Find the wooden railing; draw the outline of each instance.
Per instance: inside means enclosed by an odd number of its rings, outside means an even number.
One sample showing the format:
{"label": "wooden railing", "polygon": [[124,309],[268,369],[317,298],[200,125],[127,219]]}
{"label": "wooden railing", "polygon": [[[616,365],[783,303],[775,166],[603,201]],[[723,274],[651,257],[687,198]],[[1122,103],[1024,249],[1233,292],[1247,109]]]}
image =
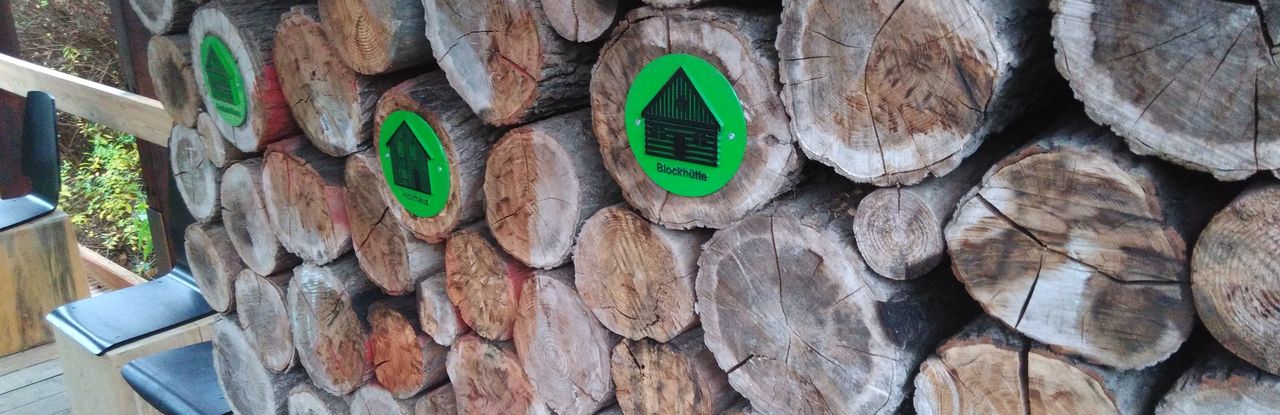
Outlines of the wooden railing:
{"label": "wooden railing", "polygon": [[[43,91],[53,96],[57,109],[135,136],[143,140],[166,147],[172,124],[172,120],[159,101],[63,73],[0,53],[0,89],[24,97],[29,91]],[[146,280],[129,270],[116,264],[87,248],[80,246],[79,250],[90,277],[109,288],[117,289],[138,284]]]}

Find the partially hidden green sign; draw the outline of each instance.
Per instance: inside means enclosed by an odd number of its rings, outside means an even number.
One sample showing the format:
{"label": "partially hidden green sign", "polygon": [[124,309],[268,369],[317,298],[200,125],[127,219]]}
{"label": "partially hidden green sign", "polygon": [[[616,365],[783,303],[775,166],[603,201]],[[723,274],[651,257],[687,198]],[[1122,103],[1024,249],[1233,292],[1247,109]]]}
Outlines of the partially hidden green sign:
{"label": "partially hidden green sign", "polygon": [[624,115],[629,145],[639,164],[648,177],[660,187],[674,194],[687,197],[701,197],[715,193],[731,181],[741,165],[747,144],[746,123],[743,108],[729,80],[713,65],[698,57],[684,54],[668,54],[652,61],[638,73],[628,92]]}
{"label": "partially hidden green sign", "polygon": [[212,35],[207,35],[201,43],[200,58],[203,69],[206,92],[213,103],[215,111],[224,121],[233,126],[240,126],[245,122],[247,111],[247,104],[244,81],[234,56],[226,45],[219,37]]}
{"label": "partially hidden green sign", "polygon": [[435,217],[444,209],[449,197],[451,186],[449,162],[439,138],[432,127],[418,114],[405,110],[396,110],[383,121],[379,134],[378,145],[379,156],[387,184],[397,199],[409,213],[420,217]]}

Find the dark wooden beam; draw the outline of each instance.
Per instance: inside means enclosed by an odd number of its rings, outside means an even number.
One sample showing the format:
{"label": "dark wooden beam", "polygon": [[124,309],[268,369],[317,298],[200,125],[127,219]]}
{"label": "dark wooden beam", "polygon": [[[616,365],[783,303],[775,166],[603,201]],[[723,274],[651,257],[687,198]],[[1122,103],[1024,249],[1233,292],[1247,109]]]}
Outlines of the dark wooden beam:
{"label": "dark wooden beam", "polygon": [[[0,91],[0,132],[0,169],[0,198],[7,198],[21,195],[29,192],[29,183],[21,171],[19,154],[21,146],[23,98],[5,91]],[[20,56],[20,50],[12,8],[11,0],[0,0],[0,53],[12,56]]]}

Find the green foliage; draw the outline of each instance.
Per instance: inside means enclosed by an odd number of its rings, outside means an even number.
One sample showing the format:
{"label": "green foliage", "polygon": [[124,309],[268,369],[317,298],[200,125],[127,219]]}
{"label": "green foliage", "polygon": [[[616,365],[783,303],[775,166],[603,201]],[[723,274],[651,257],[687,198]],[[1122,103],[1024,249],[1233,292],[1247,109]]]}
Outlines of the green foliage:
{"label": "green foliage", "polygon": [[95,123],[75,120],[79,133],[87,139],[90,149],[79,164],[65,163],[62,167],[63,189],[59,205],[70,215],[77,229],[81,243],[108,253],[123,253],[134,272],[144,275],[152,266],[152,244],[147,216],[146,196],[141,184],[140,169],[135,137],[108,129]]}

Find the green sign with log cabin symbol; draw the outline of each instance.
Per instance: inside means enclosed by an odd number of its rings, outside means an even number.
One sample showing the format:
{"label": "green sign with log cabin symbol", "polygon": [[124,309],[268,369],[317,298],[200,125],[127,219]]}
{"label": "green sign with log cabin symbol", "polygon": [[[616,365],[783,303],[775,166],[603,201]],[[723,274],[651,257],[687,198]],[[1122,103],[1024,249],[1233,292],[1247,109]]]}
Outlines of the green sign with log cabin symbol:
{"label": "green sign with log cabin symbol", "polygon": [[244,82],[235,58],[225,43],[215,35],[207,35],[201,43],[200,59],[204,74],[206,92],[213,103],[215,112],[229,125],[238,127],[245,122],[247,113],[247,103]]}
{"label": "green sign with log cabin symbol", "polygon": [[673,194],[688,197],[701,197],[716,193],[732,180],[742,163],[747,143],[746,122],[743,108],[730,82],[715,66],[700,58],[684,54],[668,54],[652,61],[638,73],[628,92],[624,114],[629,145],[641,168],[654,183]]}
{"label": "green sign with log cabin symbol", "polygon": [[382,122],[378,140],[379,157],[387,184],[397,199],[409,213],[421,217],[434,217],[444,209],[449,197],[451,185],[449,164],[442,143],[432,127],[418,114],[405,110],[396,110]]}

